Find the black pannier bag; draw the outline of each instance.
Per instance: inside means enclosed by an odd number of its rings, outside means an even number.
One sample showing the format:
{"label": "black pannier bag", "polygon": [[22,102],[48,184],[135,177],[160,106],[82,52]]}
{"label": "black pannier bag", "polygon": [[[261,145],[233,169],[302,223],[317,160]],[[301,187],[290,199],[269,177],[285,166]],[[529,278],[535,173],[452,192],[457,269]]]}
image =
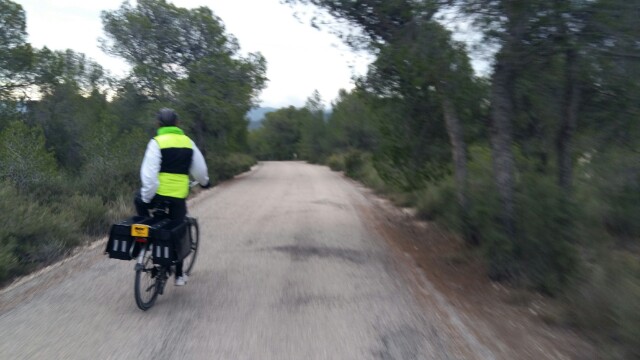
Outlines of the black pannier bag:
{"label": "black pannier bag", "polygon": [[111,258],[125,260],[131,260],[136,257],[140,249],[140,244],[135,244],[135,238],[131,236],[131,227],[135,224],[142,224],[149,225],[151,228],[158,223],[157,219],[138,216],[133,216],[112,225],[108,242],[105,251],[109,256]]}
{"label": "black pannier bag", "polygon": [[182,260],[189,254],[190,248],[190,240],[187,234],[187,225],[185,221],[179,220],[173,220],[160,223],[150,228],[150,237],[152,245],[153,257],[153,263],[161,265],[171,265],[173,262]]}

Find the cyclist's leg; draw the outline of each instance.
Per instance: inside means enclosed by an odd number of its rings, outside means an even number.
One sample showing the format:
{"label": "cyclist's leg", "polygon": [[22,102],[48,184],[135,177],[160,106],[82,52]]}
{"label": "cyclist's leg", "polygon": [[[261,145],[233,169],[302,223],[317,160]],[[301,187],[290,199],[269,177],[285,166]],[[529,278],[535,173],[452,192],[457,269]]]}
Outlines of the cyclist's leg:
{"label": "cyclist's leg", "polygon": [[[171,203],[170,214],[170,218],[174,220],[184,220],[187,214],[186,201],[185,199],[172,199]],[[177,278],[183,276],[183,263],[184,262],[180,261],[176,263],[176,270],[175,277]]]}

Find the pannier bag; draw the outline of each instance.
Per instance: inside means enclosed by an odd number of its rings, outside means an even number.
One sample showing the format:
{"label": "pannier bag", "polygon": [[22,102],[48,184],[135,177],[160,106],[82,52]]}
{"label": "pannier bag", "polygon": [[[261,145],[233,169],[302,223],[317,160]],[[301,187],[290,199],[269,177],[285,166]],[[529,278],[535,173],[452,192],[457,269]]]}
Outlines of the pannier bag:
{"label": "pannier bag", "polygon": [[150,228],[150,233],[153,255],[153,263],[161,265],[169,265],[176,261],[182,260],[189,254],[190,248],[190,240],[187,234],[187,226],[185,221],[175,220],[160,223]]}
{"label": "pannier bag", "polygon": [[184,259],[189,253],[190,249],[190,241],[186,231],[187,227],[185,221],[164,219],[149,218],[137,216],[133,216],[122,221],[116,224],[112,225],[108,242],[105,251],[111,258],[125,260],[131,260],[136,258],[142,246],[140,243],[136,243],[135,238],[132,234],[132,228],[137,224],[148,225],[148,240],[151,244],[150,250],[152,251],[154,264],[166,265],[170,265],[174,262]]}
{"label": "pannier bag", "polygon": [[108,242],[105,251],[109,256],[111,258],[125,260],[130,260],[136,257],[140,249],[140,244],[135,244],[135,238],[131,236],[132,232],[131,227],[135,224],[143,224],[148,225],[152,228],[159,223],[158,219],[137,216],[133,216],[112,225]]}

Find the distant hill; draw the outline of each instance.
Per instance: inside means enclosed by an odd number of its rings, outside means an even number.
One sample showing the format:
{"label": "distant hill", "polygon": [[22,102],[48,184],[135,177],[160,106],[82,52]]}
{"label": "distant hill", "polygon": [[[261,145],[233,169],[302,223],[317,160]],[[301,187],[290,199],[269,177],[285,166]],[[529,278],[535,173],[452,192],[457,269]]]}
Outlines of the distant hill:
{"label": "distant hill", "polygon": [[263,120],[264,120],[265,114],[278,110],[278,109],[270,107],[260,107],[252,110],[248,112],[246,116],[250,119],[249,127],[249,131],[260,127]]}

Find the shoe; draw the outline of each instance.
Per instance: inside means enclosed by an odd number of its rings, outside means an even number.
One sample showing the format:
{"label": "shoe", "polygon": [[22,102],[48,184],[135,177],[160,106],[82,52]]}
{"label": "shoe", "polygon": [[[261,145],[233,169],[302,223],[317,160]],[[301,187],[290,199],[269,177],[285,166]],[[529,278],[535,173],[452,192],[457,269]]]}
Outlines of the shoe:
{"label": "shoe", "polygon": [[188,281],[188,277],[185,275],[181,276],[180,276],[175,279],[175,286],[182,286],[186,285],[187,281]]}

